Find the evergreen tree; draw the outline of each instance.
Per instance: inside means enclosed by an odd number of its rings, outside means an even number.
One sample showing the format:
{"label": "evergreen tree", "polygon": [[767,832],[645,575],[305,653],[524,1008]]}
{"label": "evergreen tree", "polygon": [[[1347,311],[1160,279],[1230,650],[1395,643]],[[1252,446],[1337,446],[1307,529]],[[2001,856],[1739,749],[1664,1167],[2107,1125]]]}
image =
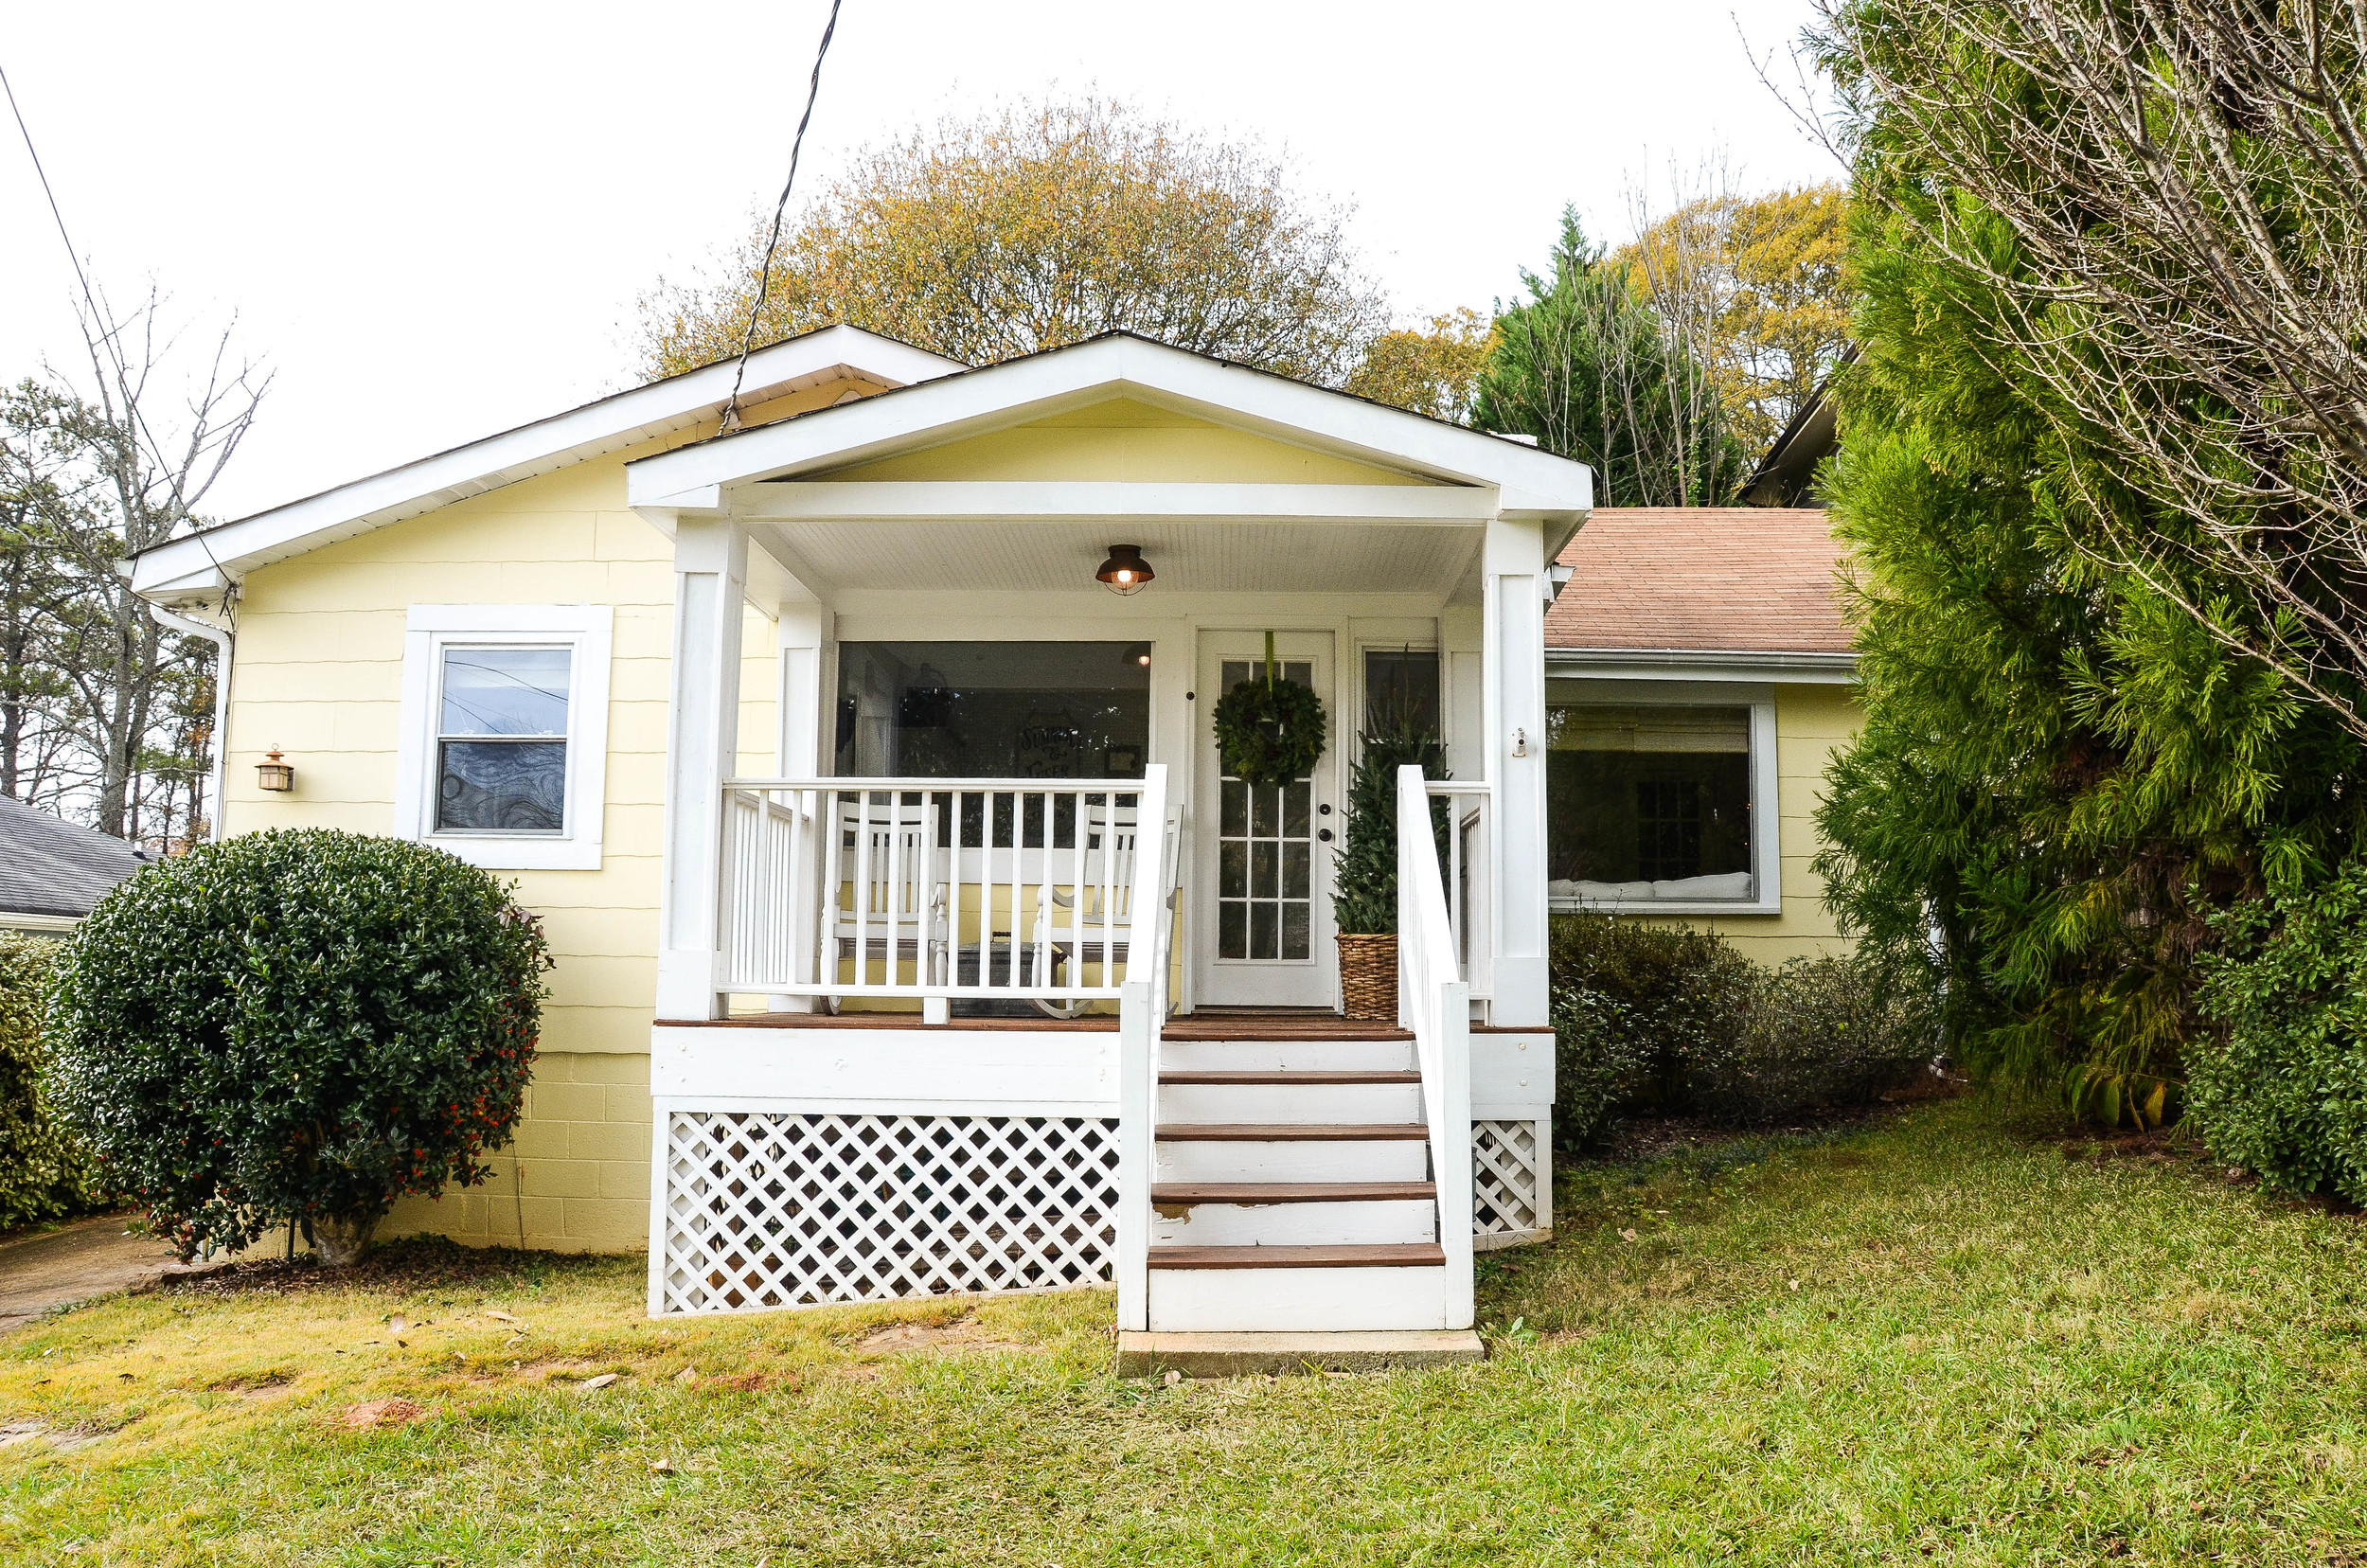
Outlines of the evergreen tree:
{"label": "evergreen tree", "polygon": [[[2336,719],[2185,613],[2180,598],[2234,617],[2243,608],[2192,559],[2178,582],[2148,581],[2091,547],[2107,528],[2174,535],[2187,521],[2144,504],[2049,406],[2046,382],[2015,355],[2005,323],[2038,293],[2007,226],[1900,155],[1878,113],[1863,121],[1851,235],[1864,358],[1844,384],[1844,445],[1824,491],[1854,561],[1850,589],[1866,725],[1834,765],[1819,814],[1829,899],[1846,925],[1879,941],[1915,943],[1936,929],[1944,953],[1952,1048],[1975,1071],[2004,1081],[2043,1084],[2080,1065],[2117,1075],[2174,1074],[2193,1019],[2198,954],[2213,943],[2209,916],[2267,885],[2305,878],[2336,864],[2359,838],[2358,749]],[[1944,222],[1958,252],[1977,241],[1978,267],[1928,241]]]}
{"label": "evergreen tree", "polygon": [[1574,211],[1568,211],[1548,276],[1522,273],[1531,298],[1499,311],[1496,344],[1474,397],[1470,422],[1485,430],[1535,436],[1541,449],[1585,462],[1596,472],[1598,505],[1697,507],[1728,504],[1748,475],[1750,463],[1688,315],[1666,302],[1656,310],[1630,261],[1614,260],[1588,241]]}

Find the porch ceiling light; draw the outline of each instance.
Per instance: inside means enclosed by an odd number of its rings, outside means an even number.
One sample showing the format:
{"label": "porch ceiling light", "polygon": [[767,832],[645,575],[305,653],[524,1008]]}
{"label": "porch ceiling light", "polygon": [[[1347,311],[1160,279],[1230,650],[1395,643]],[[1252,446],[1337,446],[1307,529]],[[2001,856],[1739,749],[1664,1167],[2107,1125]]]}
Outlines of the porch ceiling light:
{"label": "porch ceiling light", "polygon": [[1149,583],[1155,575],[1148,563],[1143,560],[1139,546],[1132,544],[1113,544],[1109,547],[1109,555],[1096,573],[1096,579],[1120,596],[1131,596]]}

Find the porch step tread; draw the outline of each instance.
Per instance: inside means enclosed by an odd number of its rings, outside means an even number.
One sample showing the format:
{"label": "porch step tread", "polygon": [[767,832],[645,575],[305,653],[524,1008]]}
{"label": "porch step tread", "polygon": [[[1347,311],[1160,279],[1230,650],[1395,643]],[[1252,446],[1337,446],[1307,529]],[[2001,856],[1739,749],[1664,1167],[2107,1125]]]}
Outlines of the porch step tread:
{"label": "porch step tread", "polygon": [[1262,1070],[1182,1070],[1161,1071],[1159,1083],[1174,1085],[1318,1085],[1417,1084],[1422,1080],[1418,1070],[1350,1069],[1270,1069]]}
{"label": "porch step tread", "polygon": [[1430,1181],[1354,1183],[1290,1182],[1265,1183],[1191,1182],[1154,1183],[1150,1189],[1153,1203],[1184,1204],[1198,1203],[1253,1205],[1301,1203],[1426,1201],[1435,1200],[1435,1185]]}
{"label": "porch step tread", "polygon": [[1296,1013],[1250,1010],[1228,1012],[1203,1008],[1194,1013],[1167,1019],[1160,1028],[1164,1040],[1198,1042],[1260,1042],[1300,1041],[1402,1042],[1414,1039],[1412,1032],[1390,1023],[1348,1020],[1329,1012]]}
{"label": "porch step tread", "polygon": [[1208,1124],[1163,1124],[1154,1131],[1157,1141],[1418,1141],[1428,1139],[1427,1127],[1418,1123],[1360,1124],[1280,1124],[1216,1123]]}
{"label": "porch step tread", "polygon": [[1208,1246],[1152,1246],[1148,1252],[1148,1267],[1154,1270],[1201,1270],[1391,1267],[1442,1267],[1446,1261],[1443,1249],[1438,1243],[1408,1243],[1343,1245]]}

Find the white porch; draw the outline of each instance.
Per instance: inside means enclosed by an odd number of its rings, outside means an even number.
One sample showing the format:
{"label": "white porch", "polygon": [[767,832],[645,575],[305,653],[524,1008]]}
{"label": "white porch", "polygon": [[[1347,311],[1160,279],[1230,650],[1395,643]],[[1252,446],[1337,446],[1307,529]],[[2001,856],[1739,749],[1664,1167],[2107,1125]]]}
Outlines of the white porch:
{"label": "white porch", "polygon": [[[1585,471],[1511,444],[1133,340],[1107,340],[767,426],[632,465],[633,504],[675,538],[676,585],[657,1028],[651,1311],[703,1311],[1116,1279],[1126,1329],[1468,1328],[1472,1249],[1549,1227],[1543,617],[1550,559],[1585,509]],[[1400,963],[1399,1018],[1359,1029],[1341,1025],[1327,876],[1375,653],[1429,657],[1452,784],[1401,780]],[[1385,482],[1237,483],[1192,477],[901,477],[882,461],[1123,397],[1384,472]],[[884,770],[854,730],[923,722],[960,694],[928,650],[1003,649],[1002,660],[1112,692],[1079,776],[948,776]],[[1266,637],[1331,715],[1327,753],[1303,783],[1258,795],[1221,775],[1207,713]],[[1137,543],[1158,575],[1147,592],[1118,598],[1092,580],[1095,563],[1115,543]],[[748,768],[743,696],[775,716],[771,773]],[[868,686],[852,675],[917,662],[935,684]],[[1428,831],[1433,796],[1451,801],[1445,866]],[[773,623],[774,649],[743,648],[746,605]],[[743,694],[742,672],[763,669],[772,689]]]}

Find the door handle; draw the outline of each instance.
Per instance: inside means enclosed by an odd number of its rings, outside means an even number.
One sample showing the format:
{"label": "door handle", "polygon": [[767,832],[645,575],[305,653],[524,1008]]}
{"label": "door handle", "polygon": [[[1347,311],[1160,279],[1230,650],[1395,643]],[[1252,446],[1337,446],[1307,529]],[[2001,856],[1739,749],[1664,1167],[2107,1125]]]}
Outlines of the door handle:
{"label": "door handle", "polygon": [[1320,842],[1326,843],[1331,842],[1333,837],[1332,830],[1326,828],[1318,829],[1316,836]]}

